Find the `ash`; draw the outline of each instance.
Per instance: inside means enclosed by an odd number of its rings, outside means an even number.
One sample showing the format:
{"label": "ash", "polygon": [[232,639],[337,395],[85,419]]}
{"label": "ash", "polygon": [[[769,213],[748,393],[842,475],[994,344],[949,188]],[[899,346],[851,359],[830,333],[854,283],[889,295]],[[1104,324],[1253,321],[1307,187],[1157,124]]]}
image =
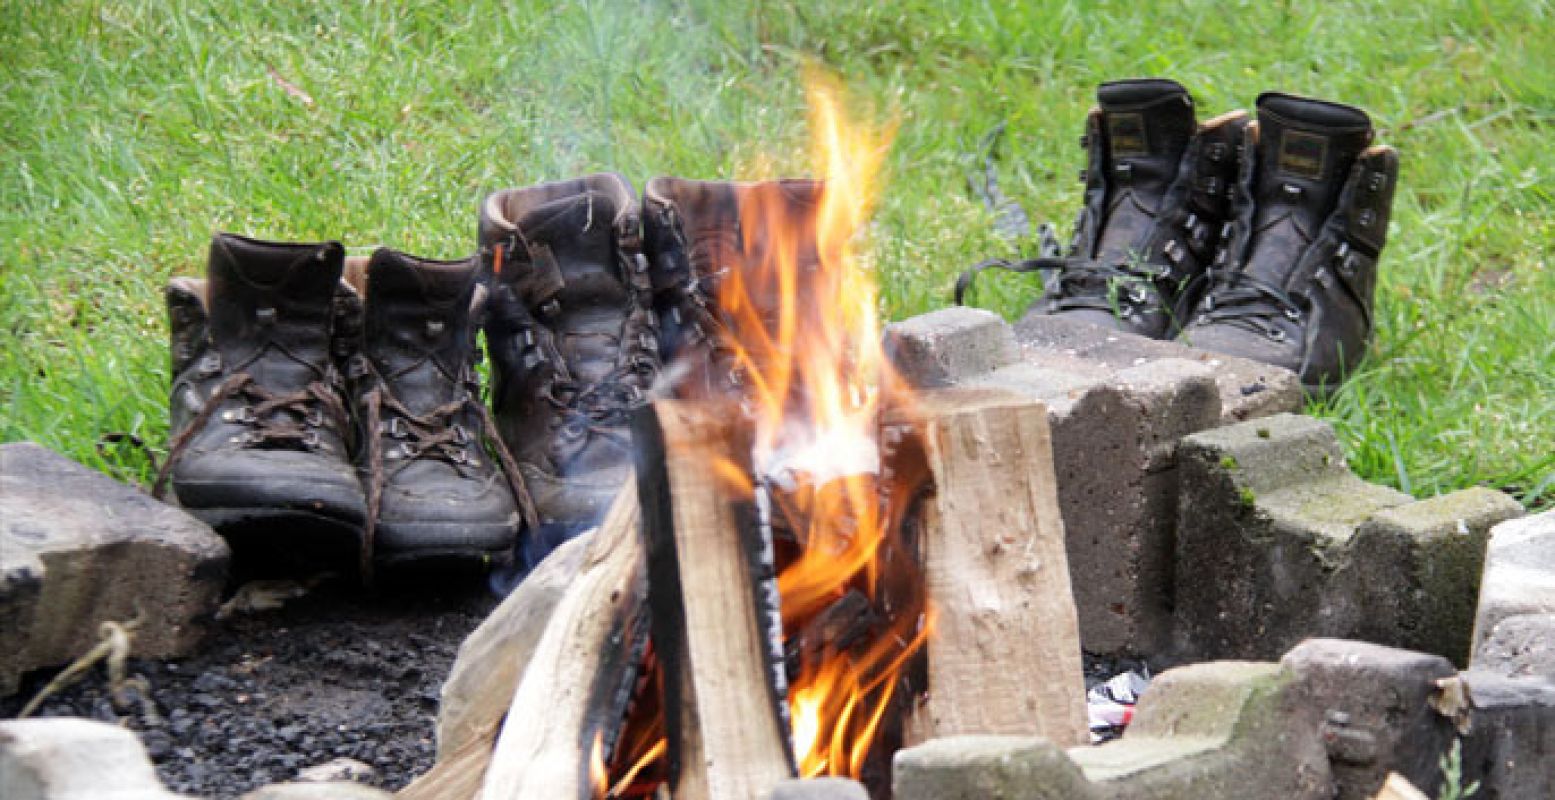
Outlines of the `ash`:
{"label": "ash", "polygon": [[[142,678],[147,691],[127,690],[128,704],[115,709],[101,665],[44,703],[35,716],[80,716],[122,724],[139,734],[161,777],[171,790],[205,797],[234,798],[267,783],[294,779],[300,770],[344,757],[363,762],[375,771],[370,783],[393,791],[432,766],[435,749],[434,733],[440,686],[463,639],[497,603],[477,581],[462,580],[463,591],[446,591],[424,585],[369,593],[339,581],[321,586],[277,611],[240,614],[216,624],[197,656],[177,661],[129,660],[129,676]],[[0,717],[13,717],[53,673],[30,675],[16,696],[0,699]]]}

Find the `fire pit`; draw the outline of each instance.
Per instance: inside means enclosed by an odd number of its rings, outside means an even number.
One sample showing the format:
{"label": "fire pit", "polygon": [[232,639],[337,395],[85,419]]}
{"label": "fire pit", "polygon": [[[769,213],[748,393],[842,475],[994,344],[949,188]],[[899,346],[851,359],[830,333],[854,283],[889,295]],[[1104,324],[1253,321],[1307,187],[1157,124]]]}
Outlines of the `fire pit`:
{"label": "fire pit", "polygon": [[518,685],[483,779],[482,798],[596,797],[759,798],[788,777],[842,776],[863,780],[877,797],[889,795],[891,753],[933,737],[969,733],[1034,733],[1067,745],[1085,738],[1080,653],[1054,481],[1046,410],[1041,404],[986,390],[911,391],[893,375],[882,350],[873,284],[854,247],[869,208],[884,141],[843,124],[836,88],[821,82],[810,92],[823,182],[773,182],[738,185],[740,239],[721,253],[717,300],[725,326],[718,336],[734,380],[687,381],[636,419],[637,474],[595,534],[581,572],[559,602]]}

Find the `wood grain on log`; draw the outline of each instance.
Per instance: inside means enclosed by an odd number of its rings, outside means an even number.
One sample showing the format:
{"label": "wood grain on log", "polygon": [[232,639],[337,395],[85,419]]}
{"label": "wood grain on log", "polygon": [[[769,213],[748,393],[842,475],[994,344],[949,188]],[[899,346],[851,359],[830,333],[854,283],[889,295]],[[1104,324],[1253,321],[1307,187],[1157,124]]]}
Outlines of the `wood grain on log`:
{"label": "wood grain on log", "polygon": [[770,641],[776,613],[770,546],[760,537],[750,499],[748,426],[733,404],[661,400],[641,412],[635,422],[640,496],[648,551],[654,644],[666,672],[666,728],[669,739],[671,795],[678,800],[758,800],[794,772],[788,742],[781,643]]}
{"label": "wood grain on log", "polygon": [[635,629],[641,626],[646,586],[637,496],[628,483],[602,522],[577,578],[558,604],[518,683],[482,785],[481,800],[588,800],[594,793],[588,767],[597,741],[606,749],[618,731],[624,698],[623,686],[630,686],[642,652]]}
{"label": "wood grain on log", "polygon": [[924,505],[919,545],[930,598],[936,609],[936,629],[927,646],[929,694],[908,720],[909,743],[962,734],[1038,734],[1066,747],[1087,741],[1081,656],[1062,523],[1058,508],[1047,413],[1042,403],[990,391],[952,389],[923,393],[907,413],[922,443],[934,485],[933,497]]}

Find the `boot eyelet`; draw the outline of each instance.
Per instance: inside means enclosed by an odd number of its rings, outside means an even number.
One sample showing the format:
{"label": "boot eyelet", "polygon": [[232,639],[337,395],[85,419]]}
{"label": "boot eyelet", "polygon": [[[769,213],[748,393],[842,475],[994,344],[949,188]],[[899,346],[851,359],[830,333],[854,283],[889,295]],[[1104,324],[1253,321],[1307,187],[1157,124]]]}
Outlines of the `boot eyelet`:
{"label": "boot eyelet", "polygon": [[1370,175],[1367,185],[1368,189],[1372,192],[1379,192],[1386,186],[1386,177],[1384,173],[1377,172]]}
{"label": "boot eyelet", "polygon": [[1303,192],[1302,187],[1287,183],[1282,185],[1281,190],[1287,197],[1293,199],[1299,197]]}
{"label": "boot eyelet", "polygon": [[277,313],[275,307],[262,307],[255,310],[255,319],[258,325],[262,327],[269,327],[274,325],[277,317]]}
{"label": "boot eyelet", "polygon": [[1284,331],[1280,329],[1272,328],[1266,331],[1266,335],[1271,341],[1278,342],[1282,342],[1286,341],[1287,337]]}
{"label": "boot eyelet", "polygon": [[461,445],[469,444],[470,438],[468,432],[460,425],[453,425],[452,432],[454,436],[454,443]]}
{"label": "boot eyelet", "polygon": [[1370,209],[1364,209],[1359,216],[1359,224],[1363,227],[1370,228],[1375,224],[1377,217],[1376,213]]}
{"label": "boot eyelet", "polygon": [[559,314],[561,307],[559,302],[555,299],[551,299],[540,305],[538,311],[544,316],[548,317],[553,317]]}
{"label": "boot eyelet", "polygon": [[1288,308],[1284,310],[1284,316],[1291,321],[1298,323],[1301,321],[1301,315],[1299,311]]}
{"label": "boot eyelet", "polygon": [[425,336],[429,339],[435,339],[441,336],[445,328],[445,324],[443,320],[437,319],[428,319],[425,324]]}
{"label": "boot eyelet", "polygon": [[408,459],[415,459],[420,455],[420,451],[419,447],[412,443],[407,442],[401,445],[398,451],[403,458]]}
{"label": "boot eyelet", "polygon": [[310,430],[303,435],[302,442],[307,449],[319,449],[323,443],[317,431]]}
{"label": "boot eyelet", "polygon": [[323,412],[319,409],[315,408],[309,410],[304,417],[304,423],[308,426],[314,428],[322,427],[324,423],[324,417]]}
{"label": "boot eyelet", "polygon": [[403,439],[406,435],[402,419],[396,416],[389,419],[386,427],[386,431],[389,436],[394,439]]}

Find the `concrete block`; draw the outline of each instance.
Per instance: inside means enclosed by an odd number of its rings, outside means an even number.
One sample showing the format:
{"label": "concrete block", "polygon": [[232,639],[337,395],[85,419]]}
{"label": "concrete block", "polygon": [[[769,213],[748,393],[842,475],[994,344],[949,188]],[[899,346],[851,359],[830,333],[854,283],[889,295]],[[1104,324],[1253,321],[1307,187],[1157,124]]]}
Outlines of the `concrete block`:
{"label": "concrete block", "polygon": [[1249,796],[1249,787],[1257,786],[1256,797],[1329,798],[1333,796],[1327,756],[1293,693],[1293,674],[1276,664],[1249,662],[1209,662],[1162,672],[1141,699],[1133,722],[1120,740],[1095,747],[1070,749],[1069,754],[1103,797],[1130,800],[1140,798],[1195,800]]}
{"label": "concrete block", "polygon": [[145,751],[135,734],[116,725],[78,718],[47,718],[0,721],[0,796],[8,800],[175,800],[181,796],[164,789]]}
{"label": "concrete block", "polygon": [[1477,670],[1462,673],[1473,702],[1472,725],[1463,745],[1464,784],[1477,780],[1482,783],[1477,800],[1547,800],[1555,795],[1555,725],[1555,683],[1539,678],[1510,678]]}
{"label": "concrete block", "polygon": [[1183,434],[1218,424],[1218,396],[1208,368],[1193,362],[1166,358],[1106,374],[1102,379],[1076,371],[1086,367],[1045,366],[1029,361],[966,381],[963,385],[998,388],[1041,399],[1048,406],[1060,506],[1066,529],[1067,552],[1084,650],[1095,653],[1156,654],[1170,643],[1173,526],[1176,518],[1175,445]]}
{"label": "concrete block", "polygon": [[1555,613],[1517,615],[1502,618],[1479,644],[1472,661],[1471,668],[1508,677],[1538,677],[1555,682]]}
{"label": "concrete block", "polygon": [[1091,800],[1101,798],[1078,767],[1059,746],[1039,737],[997,736],[961,736],[934,740],[896,753],[893,762],[892,796],[898,800]]}
{"label": "concrete block", "polygon": [[768,796],[768,800],[869,800],[869,796],[863,785],[850,779],[834,777],[826,777],[786,781],[776,786]]}
{"label": "concrete block", "polygon": [[1407,495],[1359,480],[1345,467],[1336,437],[1326,423],[1307,417],[1282,414],[1184,437],[1177,451],[1180,491],[1176,546],[1175,647],[1177,656],[1189,660],[1220,658],[1275,658],[1307,636],[1345,636],[1354,626],[1361,609],[1351,596],[1330,592],[1331,576],[1346,559],[1348,543],[1359,526],[1383,510],[1411,502]]}
{"label": "concrete block", "polygon": [[1488,543],[1475,623],[1475,651],[1502,619],[1516,615],[1555,613],[1555,509],[1519,519],[1503,522],[1493,527]]}
{"label": "concrete block", "polygon": [[884,347],[896,369],[909,384],[922,387],[943,387],[1015,363],[1019,353],[1010,327],[997,315],[981,309],[956,306],[942,309],[888,325],[884,328]]}
{"label": "concrete block", "polygon": [[1221,399],[1222,424],[1299,410],[1303,401],[1299,378],[1288,370],[1248,360],[1197,349],[1175,341],[1160,341],[1051,316],[1028,314],[1014,326],[1015,337],[1028,357],[1038,352],[1069,355],[1116,370],[1164,359],[1187,360],[1202,364],[1213,374]]}
{"label": "concrete block", "polygon": [[1381,511],[1360,525],[1349,548],[1348,564],[1334,580],[1334,590],[1356,598],[1361,612],[1355,616],[1356,623],[1346,636],[1446,656],[1460,666],[1467,666],[1488,536],[1492,526],[1524,514],[1520,505],[1507,495],[1480,486]]}
{"label": "concrete block", "polygon": [[1449,661],[1440,656],[1349,640],[1311,639],[1286,653],[1281,663],[1294,674],[1300,687],[1302,712],[1321,733],[1339,798],[1371,798],[1381,787],[1390,771],[1399,773],[1433,797],[1442,780],[1437,761],[1451,744],[1455,725],[1431,706],[1438,680],[1454,678],[1457,673]]}
{"label": "concrete block", "polygon": [[15,692],[21,674],[29,670],[67,663],[97,644],[101,622],[140,620],[132,642],[135,655],[146,659],[187,655],[202,635],[225,582],[229,548],[209,527],[183,512],[32,443],[0,444],[0,695]]}
{"label": "concrete block", "polygon": [[968,309],[945,309],[888,326],[886,340],[900,374],[917,387],[958,385],[999,388],[1043,401],[1049,408],[1056,470],[1083,647],[1090,652],[1108,655],[1159,655],[1170,643],[1174,527],[1178,518],[1175,447],[1181,436],[1245,417],[1297,408],[1301,403],[1299,381],[1288,371],[1060,319],[1029,317],[1013,330],[990,313]]}

